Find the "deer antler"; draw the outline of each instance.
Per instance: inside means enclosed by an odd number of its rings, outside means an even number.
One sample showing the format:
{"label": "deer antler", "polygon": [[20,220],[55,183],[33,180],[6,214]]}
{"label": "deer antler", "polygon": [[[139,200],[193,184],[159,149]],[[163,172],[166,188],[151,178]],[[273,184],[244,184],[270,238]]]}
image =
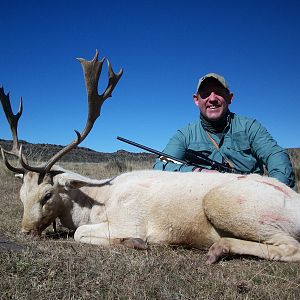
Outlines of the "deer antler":
{"label": "deer antler", "polygon": [[13,145],[11,150],[5,152],[18,156],[19,152],[19,144],[17,131],[17,127],[20,116],[21,117],[23,109],[22,98],[23,97],[20,97],[20,101],[19,110],[17,114],[13,114],[9,97],[9,93],[6,95],[2,86],[0,89],[0,100],[7,119],[11,129],[13,140]]}
{"label": "deer antler", "polygon": [[17,130],[19,118],[21,117],[23,109],[22,98],[23,97],[20,97],[20,101],[19,110],[17,114],[14,114],[12,110],[9,95],[9,93],[6,95],[2,86],[0,89],[0,100],[11,130],[13,141],[12,149],[10,151],[6,150],[4,150],[1,146],[1,153],[5,164],[8,169],[14,172],[24,174],[25,170],[21,168],[17,168],[10,165],[7,159],[5,154],[10,154],[18,157],[19,155],[19,150],[20,146],[19,145],[18,134]]}
{"label": "deer antler", "polygon": [[22,147],[20,148],[19,157],[22,167],[30,171],[41,173],[45,173],[49,172],[51,168],[59,159],[78,145],[84,140],[91,130],[96,120],[99,116],[102,105],[107,98],[111,97],[112,92],[117,84],[122,75],[123,71],[122,68],[116,75],[114,72],[108,60],[108,67],[109,77],[108,84],[103,94],[99,95],[98,92],[98,83],[102,68],[103,63],[105,59],[104,57],[101,61],[98,61],[98,52],[96,49],[96,53],[94,57],[91,61],[87,61],[81,58],[78,59],[81,64],[83,69],[87,93],[88,99],[88,116],[87,121],[85,127],[81,133],[75,130],[77,138],[68,145],[62,149],[45,163],[44,165],[35,167],[28,165],[24,160],[22,154]]}

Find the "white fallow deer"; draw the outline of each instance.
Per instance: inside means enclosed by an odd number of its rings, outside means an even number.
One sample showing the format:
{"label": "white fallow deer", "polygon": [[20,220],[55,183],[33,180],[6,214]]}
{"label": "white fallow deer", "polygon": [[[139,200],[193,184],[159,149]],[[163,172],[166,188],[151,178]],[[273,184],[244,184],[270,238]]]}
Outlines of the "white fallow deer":
{"label": "white fallow deer", "polygon": [[217,173],[183,173],[148,170],[125,173],[113,178],[102,180],[94,180],[65,170],[54,165],[60,158],[80,143],[87,136],[99,114],[102,104],[111,94],[122,74],[122,70],[116,75],[109,66],[109,83],[102,95],[98,95],[98,82],[104,60],[98,61],[98,52],[92,61],[80,59],[84,72],[88,98],[88,119],[85,128],[81,134],[77,132],[77,138],[42,166],[31,166],[27,163],[17,139],[17,123],[22,111],[15,115],[12,112],[8,95],[1,89],[0,98],[13,133],[14,145],[10,152],[18,155],[21,167],[14,167],[9,163],[3,149],[2,154],[6,166],[14,172],[20,174],[24,181],[19,194],[24,207],[22,226],[23,233],[39,234],[58,217],[64,226],[75,231],[75,241],[105,246],[124,245],[135,248],[144,249],[150,244],[183,245],[204,249],[209,249],[207,263],[214,263],[224,254],[252,255],[265,259],[287,261],[300,261],[300,195],[275,179],[256,175],[245,175]]}

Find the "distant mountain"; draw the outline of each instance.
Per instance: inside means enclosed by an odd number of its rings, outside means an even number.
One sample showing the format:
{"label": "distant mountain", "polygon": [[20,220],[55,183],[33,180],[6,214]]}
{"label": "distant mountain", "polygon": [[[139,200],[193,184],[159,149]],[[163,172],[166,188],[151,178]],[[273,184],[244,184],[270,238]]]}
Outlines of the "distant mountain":
{"label": "distant mountain", "polygon": [[[112,153],[98,152],[88,148],[82,147],[77,147],[71,151],[61,158],[60,161],[71,162],[104,162],[112,159],[125,160],[155,160],[156,155],[149,153],[142,152],[138,153],[129,152],[124,150],[120,150]],[[45,161],[54,155],[64,147],[60,145],[46,144],[34,144],[24,141],[20,140],[20,142],[23,146],[24,150],[24,154],[29,158],[35,160],[41,161]],[[0,144],[5,150],[10,150],[12,146],[12,141],[0,139]]]}

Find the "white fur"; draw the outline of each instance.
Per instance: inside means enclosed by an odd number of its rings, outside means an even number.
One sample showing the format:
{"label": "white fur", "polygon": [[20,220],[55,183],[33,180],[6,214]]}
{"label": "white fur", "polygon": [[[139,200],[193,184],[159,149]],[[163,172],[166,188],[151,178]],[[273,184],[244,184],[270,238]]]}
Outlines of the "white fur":
{"label": "white fur", "polygon": [[[275,179],[254,175],[245,176],[232,174],[210,173],[183,173],[148,170],[126,173],[111,179],[95,180],[67,171],[53,177],[51,181],[46,175],[42,183],[38,184],[38,174],[29,172],[25,175],[20,193],[24,206],[23,231],[39,233],[56,218],[60,218],[63,225],[71,229],[76,229],[75,240],[82,242],[107,246],[111,245],[124,244],[139,248],[151,243],[168,244],[182,244],[209,250],[207,262],[212,263],[225,253],[249,254],[268,259],[291,261],[300,261],[300,195]],[[49,190],[53,195],[42,207],[41,200]],[[41,214],[37,218],[37,210]]]}

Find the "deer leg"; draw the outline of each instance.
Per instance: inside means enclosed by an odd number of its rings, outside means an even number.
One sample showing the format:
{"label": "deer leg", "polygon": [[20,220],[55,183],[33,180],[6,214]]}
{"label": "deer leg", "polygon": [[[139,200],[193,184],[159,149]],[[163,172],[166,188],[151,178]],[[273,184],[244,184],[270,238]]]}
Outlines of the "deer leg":
{"label": "deer leg", "polygon": [[118,245],[122,245],[129,248],[139,249],[143,250],[147,249],[147,243],[142,239],[138,237],[131,237],[124,233],[120,233],[120,230],[116,230],[113,226],[106,223],[97,224],[85,225],[78,227],[74,235],[74,239],[79,242],[92,244],[99,245],[106,247],[114,246]]}
{"label": "deer leg", "polygon": [[285,261],[300,261],[300,245],[295,239],[291,244],[291,241],[287,241],[287,243],[282,242],[282,243],[277,245],[271,244],[264,244],[257,242],[241,240],[233,238],[221,238],[220,240],[212,245],[209,250],[206,263],[211,264],[216,262],[224,255],[229,254],[250,255],[258,257],[263,259]]}

